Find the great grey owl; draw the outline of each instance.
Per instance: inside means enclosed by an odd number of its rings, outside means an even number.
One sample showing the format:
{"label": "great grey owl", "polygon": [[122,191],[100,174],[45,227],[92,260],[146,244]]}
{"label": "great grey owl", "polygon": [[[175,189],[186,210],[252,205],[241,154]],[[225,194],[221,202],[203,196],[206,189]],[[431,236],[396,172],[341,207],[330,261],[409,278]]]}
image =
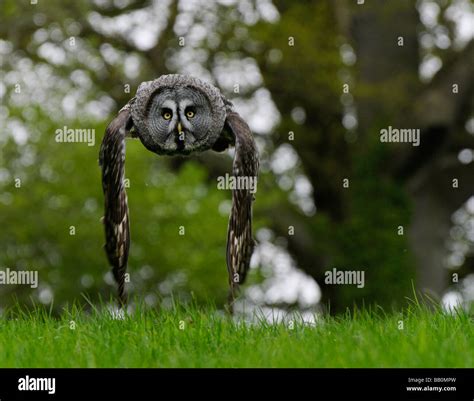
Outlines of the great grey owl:
{"label": "great grey owl", "polygon": [[[155,80],[141,83],[136,94],[119,112],[107,128],[101,145],[99,161],[102,169],[102,184],[105,201],[105,210],[104,221],[106,239],[105,250],[118,286],[118,298],[122,306],[126,303],[125,278],[130,241],[130,235],[127,197],[124,185],[125,141],[126,136],[138,137],[147,149],[159,155],[186,155],[207,150],[222,151],[235,144],[235,153],[233,165],[233,175],[236,180],[247,177],[256,180],[259,165],[257,148],[252,134],[247,124],[234,109],[232,103],[226,99],[216,87],[194,77],[174,74],[162,76]],[[227,265],[230,289],[229,294],[229,305],[231,309],[239,286],[245,280],[254,246],[252,234],[252,204],[254,197],[251,188],[238,187],[232,190],[232,205],[227,234]]]}

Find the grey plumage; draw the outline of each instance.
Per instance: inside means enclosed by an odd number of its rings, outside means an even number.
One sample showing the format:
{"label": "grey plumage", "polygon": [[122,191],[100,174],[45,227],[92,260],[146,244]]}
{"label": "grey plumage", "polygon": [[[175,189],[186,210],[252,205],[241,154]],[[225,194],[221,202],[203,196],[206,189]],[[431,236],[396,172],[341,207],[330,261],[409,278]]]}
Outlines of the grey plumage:
{"label": "grey plumage", "polygon": [[128,110],[121,110],[118,115],[108,126],[101,145],[99,161],[102,168],[102,184],[105,200],[105,213],[103,221],[105,227],[106,241],[105,248],[109,262],[113,267],[113,275],[118,284],[118,298],[122,305],[126,303],[126,295],[124,285],[130,241],[130,237],[127,196],[124,185],[125,139],[126,133],[131,127],[131,122]]}
{"label": "grey plumage", "polygon": [[[218,88],[193,77],[180,75],[165,75],[153,81],[144,82],[139,86],[135,99],[131,104],[132,119],[139,133],[139,137],[145,147],[158,154],[188,154],[195,151],[201,151],[209,149],[219,136],[223,128],[226,115],[223,98]],[[191,137],[185,136],[189,141],[183,144],[183,148],[179,148],[179,141],[175,141],[171,136],[165,137],[169,132],[164,130],[163,120],[157,112],[166,100],[187,102],[191,102],[197,110],[192,124],[196,126]],[[171,125],[169,131],[174,131],[175,126]],[[173,118],[178,117],[173,113]],[[183,126],[185,133],[187,129]],[[183,119],[183,123],[187,120]]]}
{"label": "grey plumage", "polygon": [[[124,186],[125,138],[129,131],[138,137],[147,149],[160,155],[185,155],[210,149],[221,151],[232,145],[236,147],[233,165],[233,175],[237,177],[251,177],[256,179],[258,172],[258,153],[253,136],[248,126],[235,110],[231,102],[225,99],[217,88],[194,77],[179,75],[165,75],[153,81],[143,82],[139,87],[136,94],[108,126],[100,149],[100,162],[102,169],[102,179],[105,202],[105,212],[104,219],[106,238],[106,252],[119,288],[119,300],[123,305],[126,301],[124,283],[130,239],[127,199]],[[229,222],[227,240],[227,265],[230,285],[229,304],[231,310],[239,285],[245,280],[254,246],[252,235],[252,204],[254,197],[249,188],[239,188],[232,191],[232,206]]]}

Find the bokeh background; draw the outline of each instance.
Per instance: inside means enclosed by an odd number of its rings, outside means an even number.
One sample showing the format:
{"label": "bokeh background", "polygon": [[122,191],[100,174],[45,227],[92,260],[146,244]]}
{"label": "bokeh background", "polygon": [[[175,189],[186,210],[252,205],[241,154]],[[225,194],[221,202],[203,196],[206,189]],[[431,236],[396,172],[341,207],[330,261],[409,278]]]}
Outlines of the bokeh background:
{"label": "bokeh background", "polygon": [[[44,304],[58,312],[68,303],[109,299],[116,292],[103,249],[103,208],[98,153],[105,126],[134,94],[140,82],[170,73],[192,74],[217,85],[250,124],[261,154],[261,172],[254,212],[255,235],[258,242],[249,278],[240,301],[246,308],[259,307],[275,316],[289,310],[340,312],[351,306],[377,304],[386,308],[401,307],[416,287],[450,307],[461,304],[468,308],[474,296],[474,109],[474,5],[468,0],[371,1],[349,0],[287,1],[273,0],[102,0],[65,2],[58,0],[0,0],[0,269],[39,270],[39,287],[0,285],[0,306],[2,310],[16,302],[23,305]],[[232,151],[219,154],[211,152],[188,158],[161,158],[145,150],[138,140],[127,140],[126,172],[131,219],[132,241],[129,261],[130,291],[151,307],[168,307],[175,301],[224,304],[227,292],[225,244],[231,193],[217,190],[217,177],[231,171]],[[380,130],[389,127],[421,129],[421,146],[379,142]],[[324,285],[324,273],[332,269],[365,271],[365,287]],[[55,131],[64,127],[95,130],[95,144],[55,142]]]}

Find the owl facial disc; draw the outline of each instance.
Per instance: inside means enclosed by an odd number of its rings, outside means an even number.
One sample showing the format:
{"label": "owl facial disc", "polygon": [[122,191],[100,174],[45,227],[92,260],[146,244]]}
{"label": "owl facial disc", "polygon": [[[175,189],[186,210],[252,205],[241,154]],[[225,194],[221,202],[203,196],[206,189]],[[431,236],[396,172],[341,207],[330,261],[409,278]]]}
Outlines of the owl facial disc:
{"label": "owl facial disc", "polygon": [[135,100],[131,106],[131,114],[139,138],[146,148],[158,154],[182,154],[186,155],[192,152],[208,150],[212,147],[218,138],[223,128],[226,116],[224,102],[220,91],[214,86],[193,77],[172,74],[174,75],[165,75],[155,80],[142,83],[138,89]]}

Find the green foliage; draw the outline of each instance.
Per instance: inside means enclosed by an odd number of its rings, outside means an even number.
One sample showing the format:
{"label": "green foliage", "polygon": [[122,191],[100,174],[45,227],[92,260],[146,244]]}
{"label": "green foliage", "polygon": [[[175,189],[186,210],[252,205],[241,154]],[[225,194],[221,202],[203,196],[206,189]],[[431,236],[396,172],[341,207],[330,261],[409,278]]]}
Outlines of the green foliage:
{"label": "green foliage", "polygon": [[[3,307],[8,306],[14,297],[26,303],[30,297],[36,300],[43,289],[53,292],[55,307],[80,298],[81,292],[88,292],[92,299],[115,292],[114,287],[107,288],[104,278],[109,269],[103,248],[104,234],[100,219],[103,214],[103,199],[98,161],[98,151],[104,127],[77,121],[68,123],[69,127],[94,128],[96,133],[95,147],[82,143],[55,143],[55,130],[59,128],[43,116],[41,129],[37,128],[39,135],[32,154],[32,164],[26,166],[18,161],[25,156],[26,148],[18,148],[10,139],[5,146],[5,161],[11,176],[0,187],[2,204],[0,241],[5,252],[0,252],[0,267],[21,270],[39,270],[39,290],[33,290],[28,286],[1,286]],[[196,299],[210,298],[219,303],[224,301],[227,291],[227,272],[225,258],[227,222],[231,196],[230,191],[219,191],[214,181],[209,181],[204,166],[188,159],[178,171],[171,171],[166,159],[145,151],[138,140],[127,140],[126,176],[130,183],[128,191],[132,240],[129,262],[132,292],[145,296],[151,293],[150,303],[155,298],[154,293],[160,292],[169,297],[173,291],[176,297],[190,298],[191,290]],[[21,178],[21,187],[15,188],[15,177]]]}
{"label": "green foliage", "polygon": [[[405,95],[420,82],[417,72],[395,74],[381,84],[377,79],[369,85],[361,81],[358,67],[343,64],[340,45],[357,42],[347,27],[362,7],[329,1],[274,1],[280,19],[254,23],[242,17],[240,8],[219,4],[215,10],[218,26],[200,41],[187,40],[183,49],[177,44],[174,18],[184,10],[170,11],[155,48],[140,50],[128,34],[136,25],[108,34],[90,21],[90,15],[121,16],[154,3],[145,1],[131,1],[122,9],[111,2],[75,1],[66,6],[60,0],[40,1],[37,5],[11,0],[4,0],[0,38],[10,46],[2,46],[2,75],[6,83],[0,113],[8,123],[15,119],[25,125],[31,134],[26,144],[17,144],[2,131],[0,138],[0,267],[39,270],[40,288],[35,291],[26,286],[0,286],[0,307],[9,306],[14,298],[27,305],[39,300],[48,304],[48,293],[53,293],[56,312],[67,302],[81,301],[81,292],[87,292],[92,301],[115,292],[104,251],[104,234],[100,219],[104,210],[97,154],[106,120],[88,121],[90,100],[99,100],[115,111],[129,99],[141,81],[153,79],[159,74],[177,72],[179,60],[188,60],[206,79],[212,76],[232,98],[237,97],[224,65],[233,61],[248,61],[252,71],[256,61],[259,71],[254,78],[241,76],[239,100],[251,98],[261,88],[268,89],[281,117],[274,133],[259,136],[260,144],[264,143],[254,225],[271,229],[278,244],[287,244],[299,268],[318,279],[324,294],[323,302],[330,302],[338,312],[355,303],[399,305],[415,280],[414,265],[406,238],[411,214],[404,184],[386,172],[386,160],[392,165],[399,148],[393,147],[389,158],[378,140],[377,129],[393,123],[391,112],[404,119],[414,103]],[[224,171],[219,163],[192,160],[176,165],[145,151],[138,140],[128,140],[126,168],[132,237],[129,264],[131,294],[141,295],[153,306],[161,296],[168,305],[173,295],[182,301],[211,299],[221,305],[228,289],[225,256],[226,230],[231,193],[219,191],[209,178],[230,171],[230,157]],[[294,188],[279,188],[282,176],[273,173],[270,167],[275,151],[282,144],[290,144],[298,156],[297,166],[282,174],[293,185],[300,174],[311,182],[316,215],[306,216],[291,198]],[[356,289],[352,286],[340,286],[328,295],[321,276],[332,268],[366,271],[365,289]],[[54,132],[63,126],[96,129],[96,145],[55,143]],[[364,126],[349,132],[341,123],[347,108],[358,110],[359,122],[363,122],[362,106],[365,101],[391,111],[378,113]],[[78,121],[68,121],[61,108],[68,95],[76,101]],[[185,36],[206,23],[207,8],[193,16]],[[43,76],[47,95],[42,104],[37,104],[34,81]],[[195,46],[192,59],[176,57],[187,46]],[[63,61],[52,60],[47,44],[65,56]],[[416,51],[412,59],[396,58],[398,63],[418,66]],[[373,60],[370,70],[376,78],[382,60]],[[288,226],[295,226],[298,245],[288,234]],[[297,122],[292,114],[296,108],[306,116]],[[21,96],[13,92],[16,81],[24,88]],[[256,283],[262,278],[255,270],[248,277]],[[341,180],[350,177],[350,188],[342,189]],[[349,83],[349,93],[342,94],[342,83]],[[435,48],[430,51],[436,55],[448,52]],[[77,46],[69,46],[70,37],[77,39]],[[398,226],[404,227],[404,236],[397,235]],[[21,188],[14,188],[16,178],[21,179]],[[374,37],[384,32],[383,22]],[[295,140],[289,141],[288,132],[293,131]],[[451,3],[439,2],[443,10]],[[123,86],[130,85],[130,94]],[[385,14],[373,12],[379,18]]]}
{"label": "green foliage", "polygon": [[[385,159],[385,148],[379,143],[375,142],[361,153],[355,164],[355,175],[351,178],[349,189],[351,200],[351,217],[343,224],[339,226],[337,231],[339,250],[334,261],[336,268],[343,270],[356,270],[361,269],[365,271],[365,286],[362,290],[352,286],[342,286],[338,300],[339,305],[349,305],[353,303],[361,303],[365,300],[374,299],[382,306],[399,306],[404,303],[405,297],[411,293],[411,283],[416,281],[413,258],[410,252],[407,238],[410,219],[410,204],[404,192],[397,183],[382,175]],[[399,235],[399,226],[403,231]]]}

